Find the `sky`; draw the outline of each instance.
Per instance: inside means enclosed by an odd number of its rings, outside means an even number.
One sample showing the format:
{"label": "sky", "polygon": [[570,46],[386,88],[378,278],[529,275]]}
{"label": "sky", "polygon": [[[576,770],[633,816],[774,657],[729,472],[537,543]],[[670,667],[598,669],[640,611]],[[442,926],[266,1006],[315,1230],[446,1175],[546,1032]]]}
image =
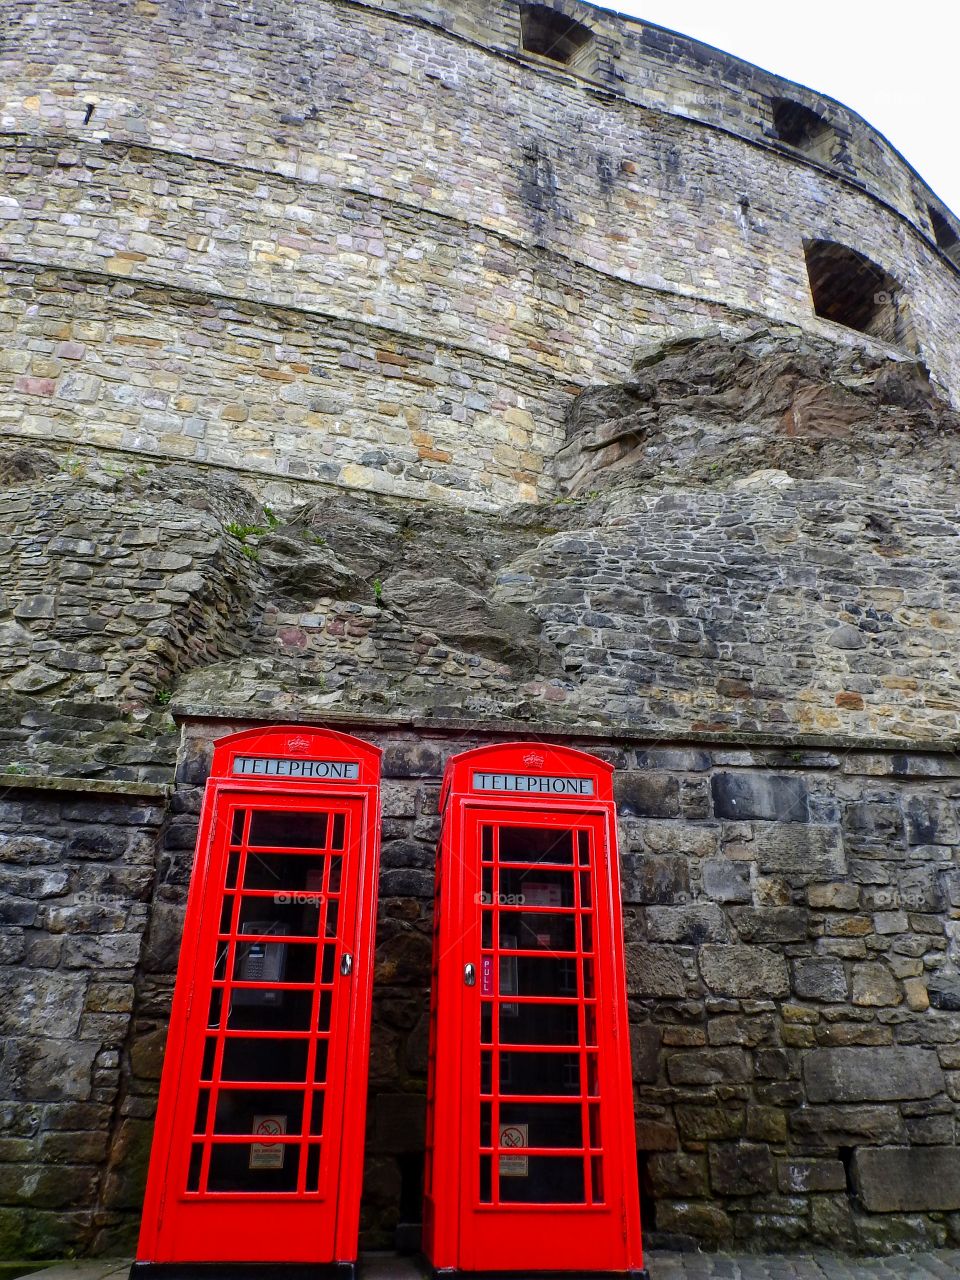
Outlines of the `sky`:
{"label": "sky", "polygon": [[957,100],[960,89],[960,0],[793,0],[729,0],[601,0],[604,6],[689,35],[841,101],[881,131],[955,213],[960,214],[960,111]]}

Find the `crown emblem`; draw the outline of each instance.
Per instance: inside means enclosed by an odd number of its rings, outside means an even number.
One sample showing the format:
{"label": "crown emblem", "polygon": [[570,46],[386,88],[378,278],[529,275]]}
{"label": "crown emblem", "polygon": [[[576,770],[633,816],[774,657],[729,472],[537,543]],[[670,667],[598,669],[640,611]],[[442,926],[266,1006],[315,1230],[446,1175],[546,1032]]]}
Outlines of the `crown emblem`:
{"label": "crown emblem", "polygon": [[310,745],[310,740],[302,736],[296,736],[286,739],[286,748],[290,751],[304,751],[308,749]]}
{"label": "crown emblem", "polygon": [[535,767],[542,767],[544,763],[544,757],[541,753],[531,752],[523,756],[523,764]]}

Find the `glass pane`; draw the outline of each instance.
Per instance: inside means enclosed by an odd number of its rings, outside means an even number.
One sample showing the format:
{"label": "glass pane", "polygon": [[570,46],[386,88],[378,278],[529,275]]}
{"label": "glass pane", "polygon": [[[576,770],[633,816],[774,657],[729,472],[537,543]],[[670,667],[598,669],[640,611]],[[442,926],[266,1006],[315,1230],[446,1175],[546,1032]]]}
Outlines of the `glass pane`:
{"label": "glass pane", "polygon": [[244,887],[248,889],[272,891],[276,894],[296,893],[317,894],[323,892],[323,872],[325,860],[323,856],[255,853],[248,853],[244,878]]}
{"label": "glass pane", "polygon": [[202,1166],[203,1144],[195,1143],[191,1148],[190,1158],[187,1179],[187,1191],[198,1191]]}
{"label": "glass pane", "polygon": [[519,868],[501,867],[499,877],[500,903],[507,906],[571,907],[575,905],[572,873],[560,870],[544,870],[540,868]]}
{"label": "glass pane", "polygon": [[590,1146],[597,1149],[600,1145],[600,1111],[599,1104],[590,1104],[588,1109],[589,1113],[589,1134]]}
{"label": "glass pane", "polygon": [[327,902],[326,914],[325,937],[337,937],[337,932],[339,917],[339,900],[335,899]]}
{"label": "glass pane", "polygon": [[332,1004],[332,991],[322,991],[319,997],[317,1026],[317,1030],[321,1032],[326,1032],[330,1031]]}
{"label": "glass pane", "polygon": [[542,995],[573,996],[577,995],[576,960],[572,958],[522,956],[502,958],[500,964],[500,994],[513,994],[525,996]]}
{"label": "glass pane", "polygon": [[579,1043],[578,1006],[572,1005],[512,1003],[500,1005],[500,1043],[509,1044],[575,1045]]}
{"label": "glass pane", "polygon": [[230,842],[235,845],[242,842],[244,826],[246,814],[246,810],[235,810],[233,817]]}
{"label": "glass pane", "polygon": [[225,1081],[278,1081],[303,1082],[306,1078],[307,1055],[308,1041],[304,1040],[291,1040],[268,1038],[238,1038],[225,1040],[221,1076]]}
{"label": "glass pane", "polygon": [[591,915],[586,913],[581,915],[582,941],[582,948],[584,952],[592,952],[593,948],[593,924]]}
{"label": "glass pane", "polygon": [[602,1168],[602,1157],[592,1157],[590,1162],[591,1168],[592,1197],[593,1203],[602,1203],[604,1199]]}
{"label": "glass pane", "polygon": [[522,1145],[535,1148],[581,1148],[583,1144],[582,1123],[582,1110],[580,1104],[503,1103],[500,1108],[501,1145],[506,1145],[503,1140],[503,1129],[519,1129]]}
{"label": "glass pane", "polygon": [[533,914],[501,909],[499,916],[499,946],[504,949],[556,951],[575,952],[575,914],[559,915],[545,912]]}
{"label": "glass pane", "polygon": [[[264,942],[238,943],[233,968],[234,981],[269,984],[286,983],[313,983],[316,958],[316,945]],[[274,989],[234,989],[233,1002],[235,1006],[242,1004],[262,1006],[280,1004],[285,993]]]}
{"label": "glass pane", "polygon": [[584,998],[589,999],[594,998],[595,994],[594,973],[594,961],[588,959],[583,961],[583,994]]}
{"label": "glass pane", "polygon": [[313,1094],[311,1114],[310,1134],[318,1136],[323,1133],[323,1121],[325,1102],[325,1092],[321,1090]]}
{"label": "glass pane", "polygon": [[492,861],[493,851],[493,829],[490,827],[481,827],[481,857],[483,862],[488,862]]}
{"label": "glass pane", "polygon": [[492,1120],[492,1104],[489,1102],[481,1102],[480,1107],[480,1136],[479,1145],[487,1148],[491,1146]]}
{"label": "glass pane", "polygon": [[484,949],[488,949],[492,948],[492,913],[484,910],[481,914],[481,945]]}
{"label": "glass pane", "polygon": [[308,1148],[305,1182],[305,1191],[310,1192],[316,1192],[319,1187],[320,1154],[321,1148],[319,1144],[310,1144]]}
{"label": "glass pane", "polygon": [[329,820],[327,813],[316,813],[278,812],[259,810],[252,813],[248,843],[252,846],[261,846],[291,848],[322,848],[326,846]]}
{"label": "glass pane", "polygon": [[226,895],[222,901],[219,928],[219,933],[228,935],[231,931],[232,916],[234,903],[234,895]]}
{"label": "glass pane", "polygon": [[309,990],[283,990],[270,992],[270,1000],[264,1003],[260,997],[265,994],[257,990],[236,989],[232,994],[227,1026],[231,1030],[298,1031],[309,1031],[312,1012],[313,992]]}
{"label": "glass pane", "polygon": [[239,853],[229,853],[226,873],[225,886],[228,890],[236,887],[240,856]]}
{"label": "glass pane", "polygon": [[511,828],[502,826],[499,831],[499,859],[501,863],[513,862],[548,863],[559,865],[573,865],[573,834],[568,830],[547,829],[530,827]]}
{"label": "glass pane", "polygon": [[480,1019],[481,1017],[480,1042],[485,1045],[492,1043],[492,1005],[488,1002],[483,1002],[481,1006]]}
{"label": "glass pane", "polygon": [[317,1040],[316,1047],[314,1077],[314,1081],[321,1084],[325,1082],[327,1077],[328,1055],[328,1040]]}
{"label": "glass pane", "polygon": [[482,1203],[491,1203],[491,1163],[492,1157],[489,1155],[480,1155],[480,1179],[479,1198]]}
{"label": "glass pane", "polygon": [[320,895],[301,893],[297,894],[278,892],[269,898],[243,896],[241,900],[239,920],[239,931],[243,933],[275,934],[281,936],[295,936],[314,937],[318,935],[323,901]]}
{"label": "glass pane", "polygon": [[344,848],[345,836],[345,821],[346,815],[342,813],[337,813],[333,818],[331,846],[334,850],[341,850]]}
{"label": "glass pane", "polygon": [[199,1093],[194,1125],[194,1134],[201,1134],[205,1133],[209,1103],[210,1093],[209,1089],[201,1089]]}
{"label": "glass pane", "polygon": [[481,1051],[480,1093],[484,1095],[488,1095],[492,1093],[492,1055],[489,1050]]}
{"label": "glass pane", "polygon": [[212,1078],[215,1060],[217,1040],[215,1037],[208,1037],[205,1042],[201,1068],[201,1080],[209,1080]]}
{"label": "glass pane", "polygon": [[301,1148],[296,1144],[256,1142],[252,1143],[216,1144],[212,1145],[207,1190],[215,1192],[287,1192],[296,1190]]}
{"label": "glass pane", "polygon": [[328,889],[329,893],[334,894],[339,893],[341,885],[343,856],[336,856],[331,858],[330,862],[329,881]]}
{"label": "glass pane", "polygon": [[508,1095],[557,1096],[580,1094],[580,1061],[577,1053],[529,1053],[509,1051],[500,1054],[500,1093]]}
{"label": "glass pane", "polygon": [[219,1027],[221,1018],[223,999],[223,988],[216,987],[211,990],[210,1005],[208,1015],[208,1027]]}
{"label": "glass pane", "polygon": [[500,1155],[500,1200],[509,1203],[584,1203],[584,1173],[583,1158],[576,1156],[562,1157],[542,1156]]}
{"label": "glass pane", "polygon": [[592,891],[590,874],[587,871],[580,874],[580,903],[582,907],[587,908],[592,907]]}
{"label": "glass pane", "polygon": [[590,865],[590,844],[589,833],[586,831],[579,831],[577,836],[579,856],[578,860],[580,866],[586,866]]}
{"label": "glass pane", "polygon": [[593,1046],[597,1044],[597,1023],[595,1006],[591,1005],[586,1005],[584,1011],[585,1045]]}
{"label": "glass pane", "polygon": [[303,1107],[303,1094],[296,1090],[238,1090],[228,1089],[219,1091],[214,1120],[214,1134],[259,1134],[269,1130],[289,1134],[299,1133],[302,1127]]}

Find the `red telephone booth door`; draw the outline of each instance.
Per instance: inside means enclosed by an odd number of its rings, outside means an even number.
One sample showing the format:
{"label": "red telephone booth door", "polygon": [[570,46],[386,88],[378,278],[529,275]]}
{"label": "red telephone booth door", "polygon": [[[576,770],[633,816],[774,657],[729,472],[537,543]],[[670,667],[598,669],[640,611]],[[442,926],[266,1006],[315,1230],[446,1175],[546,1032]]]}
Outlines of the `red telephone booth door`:
{"label": "red telephone booth door", "polygon": [[[434,1265],[467,1272],[638,1272],[642,1263],[619,893],[613,828],[608,765],[575,752],[533,752],[543,767],[524,766],[516,748],[490,748],[467,778],[532,788],[510,795],[456,795],[457,769],[454,765],[444,836],[439,911],[459,915],[445,938],[443,920],[438,933],[438,1004],[457,1005],[454,1017],[438,1005],[434,1043],[428,1243]],[[592,765],[591,801],[554,798],[548,786],[586,782]],[[444,1186],[455,1177],[460,1190],[454,1207]]]}
{"label": "red telephone booth door", "polygon": [[[355,1260],[362,1155],[376,874],[377,802],[376,749],[340,735],[286,731],[237,735],[218,744],[213,776],[208,784],[177,981],[138,1260],[144,1262],[327,1262]],[[292,761],[285,753],[290,741],[298,745]]]}

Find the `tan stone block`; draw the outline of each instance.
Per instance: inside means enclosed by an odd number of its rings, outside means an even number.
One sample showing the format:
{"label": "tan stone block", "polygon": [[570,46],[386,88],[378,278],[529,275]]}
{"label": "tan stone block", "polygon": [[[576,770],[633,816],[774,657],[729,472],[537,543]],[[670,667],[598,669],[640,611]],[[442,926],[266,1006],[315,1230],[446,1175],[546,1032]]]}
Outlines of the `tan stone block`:
{"label": "tan stone block", "polygon": [[917,977],[906,978],[903,985],[907,1003],[910,1009],[917,1012],[923,1012],[929,1008],[930,1002],[926,983]]}

